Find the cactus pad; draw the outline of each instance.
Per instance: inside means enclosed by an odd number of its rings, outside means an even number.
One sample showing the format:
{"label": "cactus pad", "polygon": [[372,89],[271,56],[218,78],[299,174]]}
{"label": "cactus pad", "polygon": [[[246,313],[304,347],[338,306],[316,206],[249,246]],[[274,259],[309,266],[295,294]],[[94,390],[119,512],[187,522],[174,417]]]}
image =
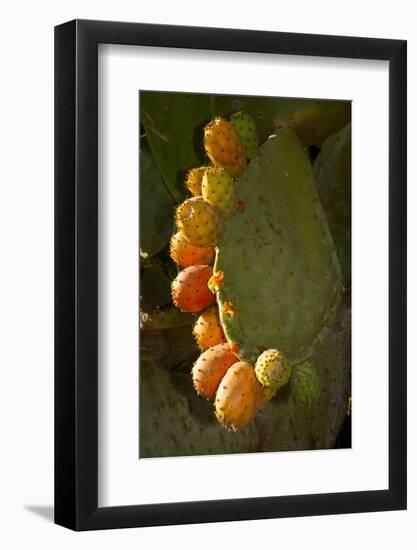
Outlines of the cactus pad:
{"label": "cactus pad", "polygon": [[323,340],[334,317],[341,294],[341,278],[340,267],[336,252],[318,196],[311,166],[307,155],[295,132],[289,128],[282,128],[260,147],[258,157],[253,160],[236,183],[236,191],[245,208],[228,222],[217,252],[214,271],[222,273],[222,281],[217,291],[221,320],[227,339],[239,344],[239,356],[242,360],[254,362],[262,351],[269,348],[279,349],[293,362],[298,362],[309,356],[317,343]]}

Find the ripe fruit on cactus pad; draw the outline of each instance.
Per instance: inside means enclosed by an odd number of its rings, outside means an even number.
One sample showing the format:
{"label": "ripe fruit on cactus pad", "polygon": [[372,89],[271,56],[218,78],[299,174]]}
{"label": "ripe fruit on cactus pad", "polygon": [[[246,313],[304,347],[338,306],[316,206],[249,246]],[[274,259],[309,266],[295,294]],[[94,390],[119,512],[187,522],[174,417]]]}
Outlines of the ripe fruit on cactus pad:
{"label": "ripe fruit on cactus pad", "polygon": [[232,365],[228,370],[220,383],[219,387],[216,394],[215,404],[216,416],[219,422],[224,426],[234,431],[243,427],[250,423],[253,419],[256,413],[259,401],[261,386],[256,378],[253,367],[250,363],[239,361]]}
{"label": "ripe fruit on cactus pad", "polygon": [[254,363],[264,349],[277,349],[283,352],[293,364],[304,361],[323,340],[330,329],[340,301],[342,285],[340,266],[335,248],[319,198],[309,158],[295,132],[289,128],[281,128],[259,148],[259,154],[236,181],[239,198],[245,205],[244,211],[232,217],[227,223],[217,250],[213,272],[223,272],[223,283],[216,289],[221,321],[227,340],[236,342],[240,345],[239,358]]}
{"label": "ripe fruit on cactus pad", "polygon": [[214,165],[223,167],[228,171],[231,176],[236,176],[243,172],[246,166],[246,150],[238,133],[232,124],[228,121],[220,117],[218,117],[206,125],[204,132],[204,144],[206,152],[208,156]]}
{"label": "ripe fruit on cactus pad", "polygon": [[197,312],[204,309],[214,301],[214,296],[208,288],[207,283],[212,274],[212,267],[205,265],[189,266],[181,271],[177,276],[172,283],[172,298],[175,306],[183,311],[190,312]]}
{"label": "ripe fruit on cactus pad", "polygon": [[302,406],[309,407],[315,403],[319,399],[320,383],[318,373],[314,367],[309,362],[305,362],[298,365],[294,368],[291,384],[291,388],[295,399],[297,403]]}
{"label": "ripe fruit on cactus pad", "polygon": [[276,390],[286,384],[289,380],[291,375],[292,367],[290,363],[283,353],[275,349],[270,349],[261,353],[256,362],[255,367],[255,373],[258,380],[263,386],[271,387]]}
{"label": "ripe fruit on cactus pad", "polygon": [[199,348],[203,351],[215,345],[226,342],[223,329],[220,323],[217,307],[214,305],[201,313],[194,326],[193,333],[196,339]]}
{"label": "ripe fruit on cactus pad", "polygon": [[238,112],[231,116],[231,122],[238,132],[245,146],[247,155],[249,159],[253,159],[258,153],[259,144],[256,126],[254,121],[250,115],[246,113],[242,112]]}
{"label": "ripe fruit on cactus pad", "polygon": [[221,381],[229,368],[239,360],[233,352],[230,344],[225,343],[213,346],[202,353],[194,365],[192,370],[192,374],[194,386],[198,394],[209,399],[214,399],[216,392]]}
{"label": "ripe fruit on cactus pad", "polygon": [[176,263],[182,267],[188,267],[192,265],[211,264],[214,258],[214,247],[198,247],[189,243],[184,234],[179,231],[174,235],[172,237],[170,243],[170,254],[175,263]]}
{"label": "ripe fruit on cactus pad", "polygon": [[192,245],[202,247],[215,246],[218,242],[223,232],[224,227],[224,223],[219,210],[215,207],[205,202],[203,198],[199,196],[187,200],[178,207],[176,213],[176,222],[179,229],[185,236]]}
{"label": "ripe fruit on cactus pad", "polygon": [[193,196],[198,196],[202,195],[202,180],[207,167],[203,166],[202,167],[194,168],[188,171],[187,173],[185,182],[186,186]]}
{"label": "ripe fruit on cactus pad", "polygon": [[205,201],[213,206],[217,207],[221,212],[225,218],[231,217],[236,209],[237,199],[234,188],[234,184],[232,179],[228,172],[224,168],[218,167],[212,167],[207,169],[203,177],[202,184],[202,194]]}

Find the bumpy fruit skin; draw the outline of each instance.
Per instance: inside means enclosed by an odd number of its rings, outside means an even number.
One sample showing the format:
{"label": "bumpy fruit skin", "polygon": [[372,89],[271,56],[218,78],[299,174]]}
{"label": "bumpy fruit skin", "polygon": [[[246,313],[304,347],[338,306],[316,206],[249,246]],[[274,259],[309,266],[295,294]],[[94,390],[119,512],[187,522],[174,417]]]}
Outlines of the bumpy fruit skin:
{"label": "bumpy fruit skin", "polygon": [[215,246],[219,241],[222,235],[224,228],[224,223],[219,210],[215,207],[205,202],[202,196],[198,196],[187,200],[178,207],[176,213],[176,221],[178,229],[182,232],[190,243],[195,246],[204,247]]}
{"label": "bumpy fruit skin", "polygon": [[263,406],[269,402],[276,394],[278,390],[269,386],[262,386],[260,393],[259,402],[259,407]]}
{"label": "bumpy fruit skin", "polygon": [[191,266],[186,268],[179,273],[172,283],[172,298],[175,306],[183,311],[190,312],[197,312],[203,310],[214,302],[214,296],[208,288],[207,283],[212,274],[212,266],[202,265],[197,266]]}
{"label": "bumpy fruit skin", "polygon": [[269,349],[261,353],[256,362],[255,367],[256,376],[260,383],[264,386],[270,387],[276,390],[283,386],[289,381],[292,371],[292,367],[290,363],[283,353],[275,349]]}
{"label": "bumpy fruit skin", "polygon": [[235,193],[234,184],[232,179],[228,172],[224,168],[218,167],[212,167],[207,169],[203,177],[202,184],[202,196],[206,202],[218,208],[226,219],[231,217],[235,211],[238,200]]}
{"label": "bumpy fruit skin", "polygon": [[200,196],[202,193],[202,180],[207,167],[203,166],[202,167],[194,168],[188,171],[187,173],[185,182],[186,186],[193,196]]}
{"label": "bumpy fruit skin", "polygon": [[305,362],[294,367],[291,383],[291,389],[295,400],[300,406],[309,407],[316,403],[319,397],[320,389],[320,383],[319,376],[315,368],[309,362]]}
{"label": "bumpy fruit skin", "polygon": [[192,265],[200,265],[204,264],[206,265],[211,264],[214,258],[214,254],[215,252],[213,247],[197,247],[189,243],[184,234],[179,231],[171,237],[170,244],[170,254],[175,263],[182,267],[188,267]]}
{"label": "bumpy fruit skin", "polygon": [[261,386],[255,375],[253,365],[247,362],[238,361],[228,369],[220,384],[216,394],[215,405],[216,416],[219,422],[225,427],[231,430],[235,431],[249,424],[253,419],[258,409]]}
{"label": "bumpy fruit skin", "polygon": [[231,115],[231,122],[239,134],[243,142],[246,149],[247,158],[252,159],[258,155],[259,143],[255,122],[249,114],[243,112],[239,112]]}
{"label": "bumpy fruit skin", "polygon": [[193,333],[199,347],[202,351],[206,350],[211,347],[226,342],[226,340],[223,329],[220,323],[217,307],[214,305],[209,308],[200,314],[194,326]]}
{"label": "bumpy fruit skin", "polygon": [[206,126],[204,132],[204,144],[206,152],[208,156],[214,165],[224,167],[230,175],[234,177],[242,173],[246,166],[246,150],[238,133],[230,122],[218,116]]}
{"label": "bumpy fruit skin", "polygon": [[230,345],[226,343],[224,344],[219,344],[208,349],[202,353],[194,365],[192,370],[192,374],[194,386],[198,394],[209,399],[214,399],[217,390],[221,381],[228,370],[232,365],[238,361],[238,357],[234,354]]}

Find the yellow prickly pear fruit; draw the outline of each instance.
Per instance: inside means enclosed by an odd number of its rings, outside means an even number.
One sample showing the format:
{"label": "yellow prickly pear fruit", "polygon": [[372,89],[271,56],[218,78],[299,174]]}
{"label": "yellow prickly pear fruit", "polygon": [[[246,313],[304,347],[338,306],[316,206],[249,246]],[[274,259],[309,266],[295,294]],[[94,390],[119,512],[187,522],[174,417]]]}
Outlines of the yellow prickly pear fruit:
{"label": "yellow prickly pear fruit", "polygon": [[205,201],[210,204],[217,207],[226,219],[232,216],[236,209],[236,205],[238,201],[235,192],[233,180],[229,174],[224,168],[218,167],[212,167],[207,169],[203,177],[202,184],[202,194]]}
{"label": "yellow prickly pear fruit", "polygon": [[188,171],[187,173],[185,182],[186,186],[193,196],[198,196],[202,195],[202,180],[207,167],[203,166],[202,167],[194,168]]}
{"label": "yellow prickly pear fruit", "polygon": [[178,228],[185,236],[188,241],[194,246],[203,247],[215,246],[219,241],[224,229],[224,223],[219,210],[215,207],[205,202],[203,197],[199,196],[187,200],[178,207],[176,213],[176,221]]}
{"label": "yellow prickly pear fruit", "polygon": [[283,353],[275,349],[269,349],[260,354],[256,362],[255,369],[256,377],[262,385],[273,388],[277,390],[288,382],[290,378],[292,370],[292,367],[290,363]]}

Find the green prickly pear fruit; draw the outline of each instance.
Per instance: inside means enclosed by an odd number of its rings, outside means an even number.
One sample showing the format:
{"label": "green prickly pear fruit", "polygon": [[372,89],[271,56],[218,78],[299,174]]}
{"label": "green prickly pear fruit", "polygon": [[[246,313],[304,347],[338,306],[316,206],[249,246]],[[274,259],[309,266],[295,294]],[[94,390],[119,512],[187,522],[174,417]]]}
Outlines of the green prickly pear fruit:
{"label": "green prickly pear fruit", "polygon": [[193,196],[198,196],[202,195],[202,180],[207,167],[203,166],[202,167],[194,168],[188,171],[187,173],[185,182],[186,186]]}
{"label": "green prickly pear fruit", "polygon": [[257,378],[262,385],[273,388],[277,390],[288,382],[291,375],[292,367],[290,363],[283,353],[275,349],[269,349],[265,351],[257,358],[255,366],[255,373]]}
{"label": "green prickly pear fruit", "polygon": [[224,168],[217,167],[213,167],[207,169],[203,177],[202,184],[202,194],[205,201],[213,206],[216,206],[221,212],[226,219],[231,217],[236,209],[237,199],[235,193],[233,180],[229,174]]}
{"label": "green prickly pear fruit", "polygon": [[223,329],[220,323],[218,312],[216,305],[213,305],[203,312],[201,314],[198,318],[194,326],[193,331],[194,336],[201,351],[204,351],[213,346],[226,342],[226,340]]}
{"label": "green prickly pear fruit", "polygon": [[235,363],[229,368],[221,381],[216,394],[215,405],[216,416],[220,424],[229,429],[235,431],[249,424],[254,418],[258,408],[261,386],[256,378],[253,365],[247,362],[241,361]]}
{"label": "green prickly pear fruit", "polygon": [[192,373],[194,387],[198,394],[209,399],[214,399],[215,395],[220,383],[227,371],[234,363],[238,362],[238,357],[233,353],[231,344],[223,343],[211,347],[202,353],[193,366]]}
{"label": "green prickly pear fruit", "polygon": [[215,207],[205,202],[202,196],[198,196],[187,200],[178,207],[176,213],[176,222],[179,229],[185,236],[188,241],[194,246],[203,247],[215,246],[219,241],[224,229],[224,223],[219,210]]}
{"label": "green prickly pear fruit", "polygon": [[190,312],[197,312],[203,310],[214,302],[214,296],[206,285],[212,274],[212,270],[211,266],[203,265],[198,265],[186,268],[179,273],[172,283],[171,289],[172,291],[172,298],[175,306],[183,311]]}
{"label": "green prickly pear fruit", "polygon": [[248,114],[243,112],[239,112],[232,115],[230,121],[239,134],[245,146],[247,157],[251,159],[255,158],[258,153],[259,143],[257,131],[255,123],[251,116]]}
{"label": "green prickly pear fruit", "polygon": [[242,173],[246,166],[246,153],[244,145],[238,133],[232,124],[219,116],[206,125],[204,132],[204,144],[206,152],[213,164],[225,168],[230,175],[234,177]]}
{"label": "green prickly pear fruit", "polygon": [[291,383],[291,387],[294,398],[297,403],[298,404],[305,407],[310,407],[318,400],[320,391],[320,383],[319,376],[316,369],[308,362],[304,362],[294,367]]}

